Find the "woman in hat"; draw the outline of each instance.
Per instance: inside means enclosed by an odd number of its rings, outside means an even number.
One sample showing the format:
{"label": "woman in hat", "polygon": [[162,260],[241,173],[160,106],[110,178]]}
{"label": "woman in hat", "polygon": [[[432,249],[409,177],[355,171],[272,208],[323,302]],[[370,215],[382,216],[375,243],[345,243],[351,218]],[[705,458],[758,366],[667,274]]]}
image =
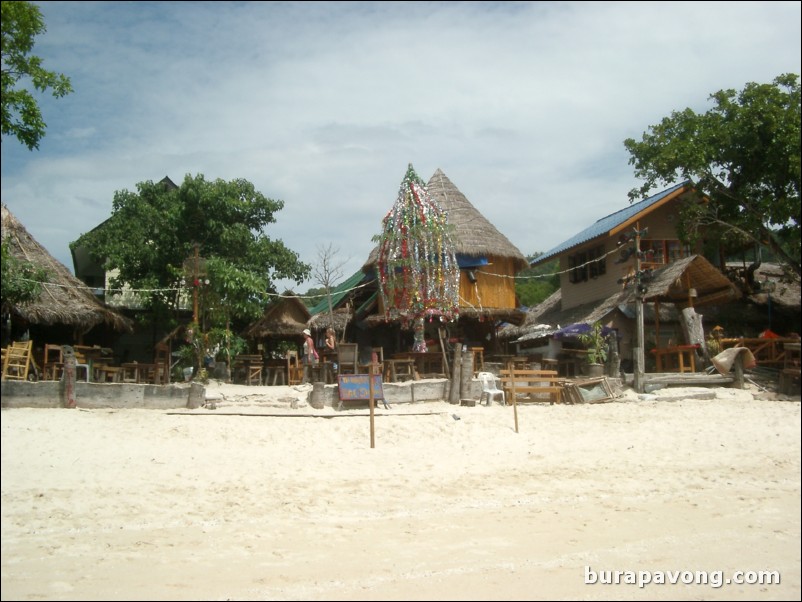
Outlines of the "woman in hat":
{"label": "woman in hat", "polygon": [[311,382],[312,378],[311,369],[312,366],[317,364],[319,359],[318,353],[315,347],[314,341],[311,335],[311,332],[308,328],[303,330],[304,339],[303,348],[303,360],[304,372],[303,383]]}

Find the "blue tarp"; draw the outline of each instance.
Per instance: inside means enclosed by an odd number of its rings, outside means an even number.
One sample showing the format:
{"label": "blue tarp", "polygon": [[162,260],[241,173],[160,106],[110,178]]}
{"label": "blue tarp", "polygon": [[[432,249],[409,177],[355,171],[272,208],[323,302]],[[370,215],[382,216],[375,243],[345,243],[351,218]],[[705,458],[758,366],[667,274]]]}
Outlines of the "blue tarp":
{"label": "blue tarp", "polygon": [[[580,335],[589,333],[592,329],[590,324],[584,323],[575,323],[557,330],[552,336],[557,339],[570,338],[575,338]],[[602,329],[602,335],[605,336],[615,333],[615,329],[604,326]]]}

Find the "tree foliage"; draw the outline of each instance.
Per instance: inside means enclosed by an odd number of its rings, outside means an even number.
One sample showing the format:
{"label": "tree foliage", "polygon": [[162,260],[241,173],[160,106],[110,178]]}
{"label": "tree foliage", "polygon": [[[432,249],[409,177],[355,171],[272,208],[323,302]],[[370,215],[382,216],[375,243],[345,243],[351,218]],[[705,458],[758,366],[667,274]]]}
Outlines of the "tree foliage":
{"label": "tree foliage", "polygon": [[[515,285],[516,294],[521,305],[527,307],[537,306],[559,288],[559,263],[556,259],[537,266],[525,269],[518,274]],[[531,262],[543,253],[537,252],[527,258]]]}
{"label": "tree foliage", "polygon": [[800,275],[800,87],[798,74],[785,74],[775,78],[771,84],[747,83],[742,91],[722,90],[709,96],[716,106],[700,115],[689,109],[673,113],[645,132],[641,140],[628,139],[623,143],[631,156],[629,163],[635,167],[635,175],[645,183],[629,193],[631,201],[642,199],[655,185],[690,179],[705,202],[688,204],[681,213],[680,234],[689,242],[700,237],[703,228],[707,237],[713,235],[726,253],[748,244],[766,246]]}
{"label": "tree foliage", "polygon": [[[187,174],[181,186],[176,186],[167,178],[157,183],[150,181],[137,184],[137,192],[122,190],[115,193],[111,217],[100,226],[82,236],[70,246],[74,249],[82,247],[108,271],[119,270],[111,285],[114,289],[125,285],[141,291],[140,296],[157,320],[167,320],[188,295],[197,295],[202,312],[199,318],[201,332],[205,332],[217,326],[227,326],[231,320],[247,321],[260,316],[268,300],[266,293],[276,293],[273,280],[290,279],[300,283],[308,277],[311,268],[279,240],[272,240],[264,234],[263,228],[276,221],[274,215],[284,207],[283,201],[269,199],[255,189],[251,183],[243,179],[207,181],[203,175],[192,176]],[[195,244],[201,261],[195,264]]]}
{"label": "tree foliage", "polygon": [[40,282],[47,281],[47,271],[42,268],[36,268],[33,264],[22,261],[11,253],[7,242],[5,239],[0,247],[1,252],[0,265],[2,269],[1,279],[2,297],[2,308],[6,308],[36,300],[42,291]]}
{"label": "tree foliage", "polygon": [[31,150],[38,149],[40,140],[45,134],[46,125],[37,102],[29,88],[44,92],[50,89],[54,97],[59,98],[72,92],[71,82],[65,75],[43,69],[41,58],[30,54],[34,46],[34,38],[47,30],[39,7],[28,1],[5,1],[0,3],[2,39],[0,46],[2,93],[0,101],[2,109],[0,128],[3,136],[12,135]]}

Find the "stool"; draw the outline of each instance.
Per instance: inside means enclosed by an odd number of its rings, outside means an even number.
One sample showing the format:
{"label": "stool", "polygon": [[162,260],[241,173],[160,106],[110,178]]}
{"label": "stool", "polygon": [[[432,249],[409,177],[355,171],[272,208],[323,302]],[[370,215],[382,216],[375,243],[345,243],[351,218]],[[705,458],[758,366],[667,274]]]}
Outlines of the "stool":
{"label": "stool", "polygon": [[257,385],[261,385],[262,377],[262,365],[249,365],[247,375],[247,384],[250,385],[254,384],[254,380]]}
{"label": "stool", "polygon": [[273,386],[280,385],[285,385],[285,367],[268,367],[265,382],[266,384],[269,383]]}
{"label": "stool", "polygon": [[483,347],[473,347],[469,348],[473,355],[473,364],[474,376],[477,376],[479,372],[484,371]]}
{"label": "stool", "polygon": [[389,372],[387,380],[390,382],[399,382],[400,378],[414,380],[415,376],[414,372],[415,366],[415,361],[410,359],[409,360],[401,359],[396,359],[394,360],[385,360],[386,367]]}

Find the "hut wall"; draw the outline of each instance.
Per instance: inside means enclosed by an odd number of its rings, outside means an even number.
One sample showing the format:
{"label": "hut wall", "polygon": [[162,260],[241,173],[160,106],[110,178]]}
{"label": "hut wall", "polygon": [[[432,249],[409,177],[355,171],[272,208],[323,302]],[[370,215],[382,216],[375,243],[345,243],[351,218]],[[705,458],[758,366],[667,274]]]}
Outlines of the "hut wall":
{"label": "hut wall", "polygon": [[476,283],[471,282],[468,275],[468,270],[463,269],[460,273],[460,306],[514,309],[516,305],[515,292],[515,268],[513,259],[509,258],[489,257],[489,264],[473,270],[476,278]]}
{"label": "hut wall", "polygon": [[571,282],[569,256],[585,253],[602,246],[601,255],[608,253],[613,247],[610,242],[601,243],[597,240],[587,245],[573,249],[570,255],[565,255],[560,258],[560,284],[562,292],[562,309],[564,310],[591,302],[596,300],[605,299],[615,292],[620,291],[622,285],[618,283],[618,279],[626,275],[630,268],[629,264],[615,264],[618,254],[612,254],[602,258],[605,263],[605,273],[596,277],[590,277],[586,280],[577,282]]}
{"label": "hut wall", "polygon": [[[614,231],[612,237],[595,239],[564,253],[560,258],[560,281],[562,292],[562,306],[563,310],[597,300],[604,299],[621,290],[623,285],[619,280],[633,274],[635,269],[635,259],[632,255],[624,263],[618,263],[620,256],[618,242],[619,235],[632,233],[635,224],[618,232]],[[647,234],[643,237],[643,241],[654,240],[678,240],[676,229],[678,205],[672,202],[656,209],[637,222],[640,229],[648,229]],[[596,251],[599,247],[603,248],[595,255],[604,254],[605,274],[579,282],[571,282],[569,259],[591,251]],[[647,245],[641,245],[645,249]]]}

